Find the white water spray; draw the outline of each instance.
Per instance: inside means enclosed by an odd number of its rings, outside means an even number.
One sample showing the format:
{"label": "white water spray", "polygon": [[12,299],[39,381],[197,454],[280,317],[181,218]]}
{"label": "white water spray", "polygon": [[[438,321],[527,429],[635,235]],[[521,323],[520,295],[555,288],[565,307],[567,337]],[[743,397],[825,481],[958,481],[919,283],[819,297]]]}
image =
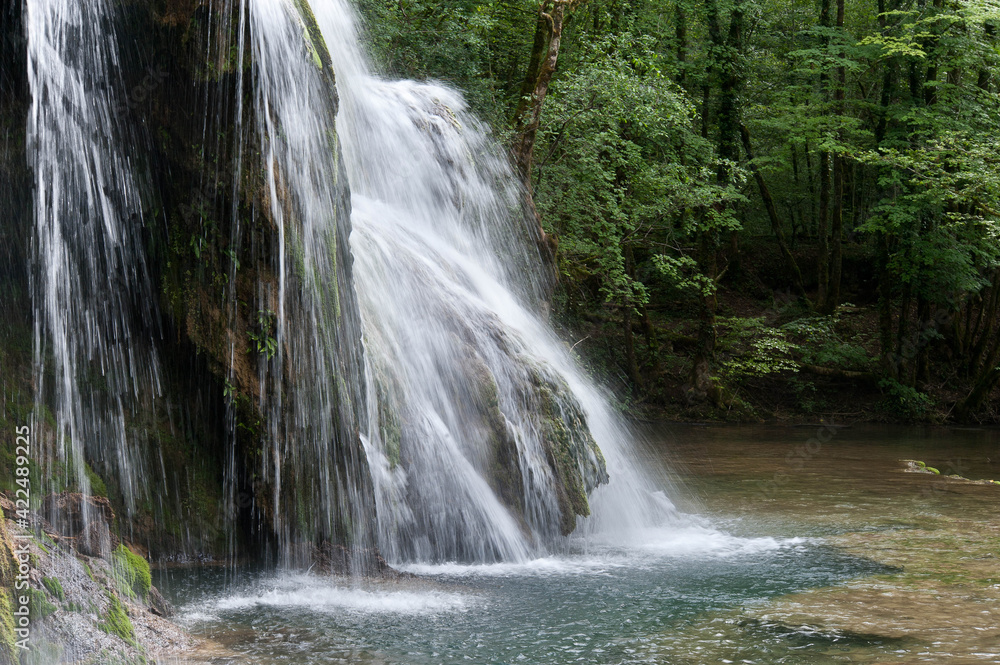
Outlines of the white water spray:
{"label": "white water spray", "polygon": [[[31,0],[25,4],[28,42],[28,77],[32,99],[27,129],[29,160],[35,176],[32,289],[35,312],[34,355],[37,423],[45,422],[43,403],[53,404],[56,459],[46,461],[47,477],[74,481],[85,493],[89,488],[84,449],[118,480],[127,511],[133,511],[143,490],[141,436],[129,421],[141,400],[160,395],[160,371],[150,338],[139,333],[153,328],[150,284],[142,241],[142,212],[130,164],[117,134],[120,125],[113,96],[117,56],[112,14],[105,0]],[[67,462],[75,477],[68,478],[55,466]]]}
{"label": "white water spray", "polygon": [[[439,84],[386,80],[370,72],[359,46],[352,12],[344,0],[315,0],[313,6],[335,63],[341,100],[338,123],[352,190],[355,281],[363,316],[371,405],[367,448],[377,494],[381,550],[390,561],[523,561],[558,545],[567,517],[559,486],[546,417],[590,431],[605,457],[611,484],[592,492],[592,516],[580,522],[578,531],[628,532],[669,521],[676,515],[671,503],[629,462],[630,433],[537,311],[544,271],[516,179],[484,127],[467,110],[460,94]],[[589,490],[600,484],[603,468],[586,445],[574,440],[578,470]],[[516,450],[515,482],[497,459],[497,449],[511,442]]]}

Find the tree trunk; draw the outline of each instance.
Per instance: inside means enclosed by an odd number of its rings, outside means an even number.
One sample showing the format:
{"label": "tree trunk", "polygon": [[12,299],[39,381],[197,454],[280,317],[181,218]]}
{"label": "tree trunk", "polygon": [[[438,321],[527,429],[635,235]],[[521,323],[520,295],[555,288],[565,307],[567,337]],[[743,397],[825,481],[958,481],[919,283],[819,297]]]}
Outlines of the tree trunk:
{"label": "tree trunk", "polygon": [[[816,301],[822,309],[827,301],[829,281],[829,235],[830,201],[830,153],[824,148],[820,154],[819,176],[820,180],[820,206],[817,230],[818,251],[817,262],[817,271],[818,285]],[[820,9],[819,25],[824,28],[831,28],[830,9],[830,0],[821,0]],[[824,104],[829,101],[829,76],[824,65],[820,73],[820,88]],[[830,40],[828,36],[823,36],[820,41],[824,51],[828,49]]]}
{"label": "tree trunk", "polygon": [[[643,382],[639,369],[635,345],[633,325],[635,305],[632,301],[624,302],[623,313],[623,325],[626,367],[629,378],[632,383],[635,393],[639,394],[643,389]],[[625,262],[625,270],[630,279],[635,279],[635,262],[632,247],[626,242],[623,253]]]}
{"label": "tree trunk", "polygon": [[[831,248],[828,283],[826,299],[822,306],[827,313],[833,313],[839,304],[840,295],[842,264],[843,210],[844,196],[844,180],[845,158],[840,149],[833,157],[833,209],[831,221]],[[844,104],[846,85],[846,68],[842,66],[837,68],[834,92],[835,112],[842,115],[845,111]],[[837,29],[844,30],[844,0],[837,0]],[[842,138],[838,128],[838,139]],[[842,51],[840,57],[847,57]]]}
{"label": "tree trunk", "polygon": [[557,240],[546,233],[542,226],[541,218],[534,205],[532,176],[533,152],[539,126],[544,101],[557,63],[562,31],[567,13],[587,0],[544,0],[540,3],[535,36],[527,72],[522,87],[522,96],[515,111],[514,123],[515,137],[512,152],[515,164],[524,186],[528,205],[537,222],[539,252],[551,268],[553,278],[557,278],[555,263]]}
{"label": "tree trunk", "polygon": [[680,87],[685,88],[686,84],[687,62],[686,64],[687,48],[687,20],[684,8],[680,2],[677,2],[675,10],[675,31],[676,47],[677,67],[678,73],[677,82]]}
{"label": "tree trunk", "polygon": [[878,252],[878,307],[881,359],[883,370],[889,377],[896,378],[898,374],[898,366],[894,359],[892,333],[892,291],[888,265],[889,255],[888,238],[884,232],[880,231],[876,233]]}
{"label": "tree trunk", "polygon": [[818,254],[817,261],[818,289],[816,301],[822,306],[827,300],[829,280],[829,216],[831,188],[830,183],[830,154],[824,150],[820,155],[820,201],[819,218],[817,228]]}
{"label": "tree trunk", "polygon": [[807,299],[801,272],[787,244],[773,199],[764,179],[758,167],[755,163],[750,134],[745,125],[740,124],[740,134],[749,167],[757,185],[771,224],[771,229],[774,234],[781,252],[793,276],[793,285],[798,295],[803,299]]}
{"label": "tree trunk", "polygon": [[996,367],[991,370],[986,372],[967,397],[956,405],[956,416],[958,420],[962,421],[966,420],[976,411],[980,408],[992,391],[1000,381],[1000,367]]}
{"label": "tree trunk", "polygon": [[531,191],[531,175],[533,151],[545,98],[557,65],[563,27],[568,13],[586,0],[544,0],[539,6],[539,15],[529,68],[522,89],[523,96],[515,112],[514,125],[516,131],[513,152],[516,165],[527,190]]}

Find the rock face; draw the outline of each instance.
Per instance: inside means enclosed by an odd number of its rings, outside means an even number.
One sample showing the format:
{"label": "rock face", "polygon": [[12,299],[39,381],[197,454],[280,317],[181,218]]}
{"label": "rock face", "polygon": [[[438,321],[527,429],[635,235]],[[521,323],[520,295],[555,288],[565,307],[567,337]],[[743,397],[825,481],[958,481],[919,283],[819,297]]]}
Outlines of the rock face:
{"label": "rock face", "polygon": [[[575,529],[577,516],[587,517],[590,513],[588,494],[609,480],[603,455],[589,430],[584,413],[569,389],[556,374],[526,358],[513,355],[508,359],[521,381],[514,383],[517,396],[514,401],[526,405],[523,411],[532,421],[528,429],[536,431],[548,467],[552,474],[559,511],[559,528],[561,535],[567,535]],[[467,408],[474,412],[488,433],[491,457],[487,478],[494,490],[513,511],[523,519],[527,518],[524,493],[524,460],[503,409],[495,377],[480,355],[470,345],[465,345],[463,365],[466,373],[462,378],[470,388]]]}
{"label": "rock face", "polygon": [[[121,283],[120,297],[142,335],[153,341],[161,372],[159,386],[134,385],[136,407],[120,427],[139,454],[142,479],[125,478],[99,435],[85,441],[92,493],[107,495],[130,538],[144,543],[155,557],[181,559],[255,555],[274,543],[331,543],[370,549],[375,545],[365,526],[374,522],[374,503],[358,432],[357,412],[365,403],[360,378],[360,323],[351,285],[349,196],[333,124],[337,104],[332,64],[307,2],[297,2],[298,55],[316,70],[316,87],[326,99],[323,141],[329,160],[323,251],[330,270],[317,278],[314,239],[304,233],[307,209],[275,154],[287,132],[258,113],[261,84],[254,30],[236,3],[173,0],[113,3],[108,29],[115,81],[107,133],[129,157],[142,205],[129,222],[140,239],[155,301]],[[16,213],[0,227],[0,284],[3,288],[0,310],[23,320],[32,309],[27,293],[32,218],[25,132],[29,95],[21,2],[0,10],[3,41],[0,113],[6,137],[0,157],[0,200]],[[55,531],[77,538],[79,550],[102,556],[117,545],[103,518],[82,521],[80,511],[103,507],[80,503],[53,507]],[[93,403],[116,399],[97,365],[83,368],[83,392],[94,395]],[[43,472],[61,490],[78,490],[82,471],[54,460]],[[38,440],[53,442],[54,428],[43,416],[35,433]],[[30,340],[17,359],[31,368]],[[0,326],[0,344],[14,348],[4,326]],[[28,390],[22,407],[29,413],[34,399]],[[126,485],[138,495],[125,502]],[[53,450],[45,459],[63,459]]]}
{"label": "rock face", "polygon": [[57,533],[73,540],[78,551],[87,556],[107,558],[119,544],[118,539],[112,535],[110,528],[115,518],[109,499],[103,497],[87,496],[80,493],[49,494],[42,500],[41,515]]}
{"label": "rock face", "polygon": [[[70,663],[91,665],[145,663],[156,657],[179,654],[190,650],[195,642],[183,630],[163,618],[172,611],[155,587],[148,585],[149,568],[145,560],[121,546],[106,556],[88,556],[75,548],[80,539],[42,531],[36,534],[22,530],[12,521],[0,518],[0,581],[4,589],[0,593],[0,665],[13,665],[21,651],[13,641],[20,638],[10,632],[12,612],[20,607],[19,597],[29,598],[30,638],[28,642],[30,662]],[[63,495],[55,499],[69,506],[82,504],[75,497]],[[12,565],[28,572],[19,578],[20,588],[15,588]],[[11,544],[11,536],[17,534],[16,559]],[[39,515],[31,521],[45,524]]]}

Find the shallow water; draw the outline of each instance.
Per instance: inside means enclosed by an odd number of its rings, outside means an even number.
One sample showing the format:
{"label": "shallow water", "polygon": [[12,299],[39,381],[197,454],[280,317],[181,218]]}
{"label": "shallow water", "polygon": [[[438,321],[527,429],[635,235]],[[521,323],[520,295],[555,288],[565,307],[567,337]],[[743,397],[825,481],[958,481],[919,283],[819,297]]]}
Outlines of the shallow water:
{"label": "shallow water", "polygon": [[243,656],[227,662],[286,663],[375,662],[398,663],[560,663],[583,662],[633,663],[656,662],[658,635],[679,630],[702,614],[810,587],[827,585],[882,568],[809,542],[762,539],[742,543],[734,541],[695,552],[686,542],[678,553],[609,551],[544,559],[526,564],[413,566],[420,579],[358,587],[308,575],[265,576],[226,591],[218,572],[174,574],[171,593],[192,598],[182,606],[182,621],[198,633],[218,641]]}
{"label": "shallow water", "polygon": [[838,429],[800,464],[787,460],[815,435],[815,428],[710,428],[672,427],[651,429],[643,453],[647,464],[673,467],[680,506],[709,517],[691,519],[688,525],[636,534],[628,548],[594,538],[571,540],[564,553],[522,564],[464,565],[413,565],[403,568],[414,577],[392,582],[363,585],[301,573],[247,575],[234,584],[222,570],[200,569],[160,572],[159,584],[179,606],[180,620],[212,644],[200,662],[229,663],[663,663],[751,662],[768,663],[905,662],[936,662],[914,639],[819,629],[767,620],[767,611],[784,595],[900,571],[825,544],[823,537],[845,532],[907,529],[955,510],[966,516],[996,514],[991,489],[901,471],[900,459],[915,458],[970,477],[999,477],[1000,439],[996,432],[867,428]]}

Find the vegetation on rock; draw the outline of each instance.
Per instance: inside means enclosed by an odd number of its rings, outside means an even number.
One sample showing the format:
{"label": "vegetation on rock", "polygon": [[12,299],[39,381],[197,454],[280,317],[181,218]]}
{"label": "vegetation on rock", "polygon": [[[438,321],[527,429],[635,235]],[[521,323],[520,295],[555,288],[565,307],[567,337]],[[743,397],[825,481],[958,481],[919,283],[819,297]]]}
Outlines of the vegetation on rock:
{"label": "vegetation on rock", "polygon": [[112,553],[112,569],[116,584],[120,592],[131,598],[137,597],[144,600],[149,594],[151,587],[151,572],[148,562],[142,557],[134,553],[122,543]]}

